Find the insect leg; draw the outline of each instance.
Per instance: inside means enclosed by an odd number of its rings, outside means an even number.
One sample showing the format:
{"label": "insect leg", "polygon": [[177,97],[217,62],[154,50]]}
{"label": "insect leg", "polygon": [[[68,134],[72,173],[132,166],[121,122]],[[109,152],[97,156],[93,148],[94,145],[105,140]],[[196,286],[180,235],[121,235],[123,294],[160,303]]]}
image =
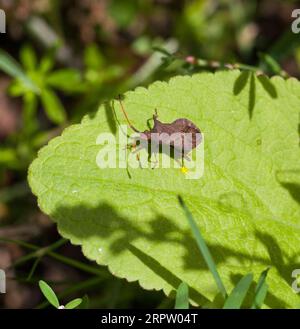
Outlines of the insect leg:
{"label": "insect leg", "polygon": [[184,154],[184,159],[188,161],[191,161],[191,159],[189,155],[187,153],[185,156]]}
{"label": "insect leg", "polygon": [[136,147],[135,145],[134,151],[133,149],[132,153],[135,154],[141,151],[143,148],[142,146],[141,146]]}
{"label": "insect leg", "polygon": [[139,167],[142,169],[143,168],[141,162],[139,153],[137,153],[136,156],[136,158],[139,163]]}
{"label": "insect leg", "polygon": [[126,149],[131,151],[136,149],[137,145],[138,144],[134,143],[132,144],[128,144],[122,149],[125,150]]}
{"label": "insect leg", "polygon": [[151,168],[154,169],[155,169],[159,163],[157,156],[157,153],[153,153],[154,155],[155,161],[153,162],[154,164],[155,165]]}

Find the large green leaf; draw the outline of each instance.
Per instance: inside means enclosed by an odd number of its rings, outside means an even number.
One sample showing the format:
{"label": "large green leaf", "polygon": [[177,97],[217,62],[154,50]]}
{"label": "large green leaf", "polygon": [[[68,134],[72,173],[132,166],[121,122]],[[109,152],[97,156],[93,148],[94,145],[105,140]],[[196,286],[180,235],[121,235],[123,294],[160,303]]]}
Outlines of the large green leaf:
{"label": "large green leaf", "polygon": [[131,281],[138,280],[141,286],[147,289],[163,289],[166,294],[174,292],[182,281],[189,285],[191,301],[201,304],[214,300],[218,292],[212,275],[208,270],[177,201],[177,194],[182,195],[194,216],[211,252],[227,291],[231,291],[243,275],[252,272],[257,283],[260,274],[267,266],[271,266],[267,281],[269,289],[265,302],[266,307],[295,307],[299,302],[299,298],[291,289],[291,272],[299,266],[300,238],[300,211],[299,202],[300,178],[298,125],[300,102],[300,83],[295,79],[257,77],[237,71],[215,73],[205,73],[188,77],[174,77],[169,83],[156,82],[147,89],[141,88],[125,94],[124,105],[133,124],[139,129],[146,130],[146,123],[157,107],[161,122],[171,122],[180,117],[185,117],[193,121],[205,133],[205,175],[199,180],[188,180],[179,169],[106,169],[100,169],[96,164],[96,156],[103,146],[97,145],[96,140],[101,131],[117,133],[118,123],[125,123],[119,104],[113,104],[118,121],[108,103],[94,115],[86,116],[80,125],[72,126],[42,149],[30,168],[29,175],[30,186],[37,196],[41,209],[55,220],[62,235],[83,248],[84,255],[102,265],[107,265],[113,274]]}

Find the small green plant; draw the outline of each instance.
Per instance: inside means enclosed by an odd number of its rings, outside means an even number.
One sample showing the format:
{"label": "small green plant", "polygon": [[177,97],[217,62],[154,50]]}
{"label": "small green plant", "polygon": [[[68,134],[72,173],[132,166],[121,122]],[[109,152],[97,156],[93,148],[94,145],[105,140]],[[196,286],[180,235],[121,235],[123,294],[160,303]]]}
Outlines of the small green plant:
{"label": "small green plant", "polygon": [[39,284],[40,289],[44,296],[48,301],[51,305],[58,309],[74,309],[78,307],[84,301],[80,298],[77,298],[67,303],[65,306],[60,304],[58,298],[53,290],[45,281],[41,280],[40,279]]}
{"label": "small green plant", "polygon": [[[226,309],[237,309],[241,308],[251,284],[253,281],[253,274],[251,273],[244,276],[237,284],[228,297],[225,287],[217,270],[217,269],[214,261],[200,230],[197,226],[196,222],[181,196],[178,197],[180,205],[183,209],[199,249],[208,267],[214,278],[220,292],[225,300],[223,308]],[[267,285],[265,281],[269,268],[261,274],[255,291],[255,295],[251,309],[252,308],[261,308],[267,293]],[[175,308],[185,308],[186,304],[188,301],[188,288],[186,284],[182,282],[177,291]]]}
{"label": "small green plant", "polygon": [[21,48],[20,55],[20,65],[16,60],[3,50],[0,50],[0,69],[13,78],[8,89],[8,95],[15,97],[20,97],[23,103],[21,125],[21,129],[7,139],[0,148],[0,167],[9,168],[16,170],[27,169],[28,164],[30,163],[35,155],[38,148],[49,140],[50,136],[56,133],[52,128],[48,130],[42,130],[38,114],[39,104],[44,110],[44,112],[52,124],[59,125],[64,124],[67,119],[67,114],[58,94],[62,92],[65,94],[78,93],[84,90],[84,86],[81,82],[81,74],[78,70],[67,68],[54,70],[55,60],[55,49],[52,49],[42,57],[39,62],[33,47],[26,45]]}
{"label": "small green plant", "polygon": [[189,309],[189,290],[188,285],[184,282],[182,282],[179,286],[176,293],[175,309]]}
{"label": "small green plant", "polygon": [[68,69],[53,70],[55,62],[53,49],[48,55],[44,55],[39,63],[36,54],[31,46],[27,45],[21,49],[20,56],[20,61],[22,66],[18,63],[8,54],[3,51],[0,52],[0,68],[5,72],[14,78],[9,89],[10,95],[16,97],[22,97],[24,105],[23,112],[24,127],[30,131],[37,129],[36,114],[39,100],[41,102],[49,120],[56,124],[61,124],[65,122],[66,118],[66,112],[55,90],[62,91],[67,94],[82,91],[81,80],[81,74],[75,69]]}

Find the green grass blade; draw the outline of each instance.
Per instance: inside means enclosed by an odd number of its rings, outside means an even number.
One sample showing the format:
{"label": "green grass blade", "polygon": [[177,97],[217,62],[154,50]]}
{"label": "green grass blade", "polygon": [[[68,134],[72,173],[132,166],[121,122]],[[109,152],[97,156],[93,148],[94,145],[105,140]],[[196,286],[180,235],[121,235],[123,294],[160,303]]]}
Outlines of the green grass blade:
{"label": "green grass blade", "polygon": [[261,53],[263,52],[259,53],[259,56],[263,64],[267,65],[269,69],[270,69],[273,74],[280,74],[282,70],[279,64],[273,57],[266,53]]}
{"label": "green grass blade", "polygon": [[23,81],[25,85],[31,89],[31,90],[36,92],[39,90],[32,81],[32,80],[28,78],[24,72],[19,64],[15,61],[13,57],[12,57],[6,52],[2,50],[0,50],[0,69],[12,77],[17,78]]}
{"label": "green grass blade", "polygon": [[268,272],[270,269],[270,267],[267,268],[267,269],[262,272],[258,281],[255,291],[255,295],[253,303],[251,307],[251,309],[258,309],[262,306],[267,293],[268,287],[267,282],[266,284],[266,279]]}
{"label": "green grass blade", "polygon": [[[101,276],[102,278],[106,278],[110,276],[110,274],[106,272],[106,270],[99,269],[95,267],[73,259],[64,256],[58,253],[52,251],[46,250],[45,254],[50,257],[59,261],[65,264],[81,270],[88,273],[95,275]],[[22,241],[0,237],[0,241],[14,243],[28,249],[37,251],[41,250],[41,247]],[[37,254],[36,253],[32,253],[25,259],[27,255],[23,257],[22,261],[27,261],[30,257],[30,259],[35,258]],[[16,263],[12,265],[16,267]],[[19,266],[19,262],[17,260],[18,264]]]}
{"label": "green grass blade", "polygon": [[223,307],[225,309],[239,309],[241,306],[244,300],[252,282],[253,278],[253,274],[249,273],[242,278],[234,288],[228,297]]}
{"label": "green grass blade", "polygon": [[67,240],[65,239],[61,239],[50,245],[46,247],[41,247],[41,248],[26,255],[20,258],[15,262],[11,265],[11,267],[15,267],[21,265],[34,258],[40,258],[44,257],[48,253],[57,249],[63,245],[66,244]]}
{"label": "green grass blade", "polygon": [[[95,289],[98,289],[100,284],[104,284],[102,283],[106,280],[100,277],[92,277],[92,278],[85,281],[73,284],[69,287],[64,290],[60,293],[58,294],[58,298],[61,300],[73,294],[76,294],[80,292],[85,292],[85,293],[90,290],[95,291]],[[49,301],[45,301],[35,307],[37,309],[42,309],[46,308],[49,304]],[[86,297],[85,299],[82,301],[85,301]]]}
{"label": "green grass blade", "polygon": [[186,283],[182,282],[179,286],[177,290],[176,297],[175,305],[175,309],[189,309],[189,293],[188,286]]}
{"label": "green grass blade", "polygon": [[178,197],[179,201],[184,211],[187,218],[196,241],[202,255],[208,267],[212,274],[221,294],[225,298],[227,297],[227,293],[224,285],[218,272],[215,264],[211,254],[209,250],[193,217],[191,213],[184,202],[180,195]]}
{"label": "green grass blade", "polygon": [[89,309],[89,305],[90,303],[88,295],[84,295],[82,299],[82,302],[79,306],[80,309]]}
{"label": "green grass blade", "polygon": [[255,309],[259,309],[261,308],[263,304],[268,291],[268,289],[269,287],[267,283],[264,283],[260,289],[255,297],[255,304],[250,308]]}
{"label": "green grass blade", "polygon": [[39,286],[42,292],[45,297],[49,302],[51,304],[56,308],[60,307],[59,306],[59,302],[57,297],[55,293],[49,285],[44,281],[40,280],[39,282]]}
{"label": "green grass blade", "polygon": [[42,258],[40,257],[38,258],[36,258],[29,273],[27,277],[27,281],[30,281],[31,280],[36,269]]}
{"label": "green grass blade", "polygon": [[65,307],[67,309],[74,309],[78,307],[82,302],[83,300],[80,298],[76,298],[78,299],[75,299],[66,304]]}

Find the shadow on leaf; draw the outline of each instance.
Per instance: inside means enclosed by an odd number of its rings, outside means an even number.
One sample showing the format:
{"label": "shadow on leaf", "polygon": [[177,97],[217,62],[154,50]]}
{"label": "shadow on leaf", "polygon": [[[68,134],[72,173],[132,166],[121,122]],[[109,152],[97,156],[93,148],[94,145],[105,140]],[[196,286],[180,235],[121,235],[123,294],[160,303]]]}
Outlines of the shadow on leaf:
{"label": "shadow on leaf", "polygon": [[116,119],[114,110],[110,103],[108,101],[104,103],[105,113],[110,130],[113,135],[116,135],[117,129]]}
{"label": "shadow on leaf", "polygon": [[[141,241],[155,242],[155,245],[165,247],[167,243],[181,246],[186,251],[181,256],[184,267],[188,272],[198,270],[200,275],[202,271],[207,271],[207,266],[197,246],[188,226],[185,228],[180,227],[172,220],[160,214],[153,214],[153,218],[141,223],[136,223],[132,220],[120,215],[113,207],[106,203],[102,203],[97,206],[92,208],[84,205],[72,207],[59,207],[51,216],[58,222],[59,230],[66,236],[72,237],[76,243],[82,243],[97,237],[100,245],[103,240],[103,246],[89,246],[89,248],[95,248],[93,254],[95,258],[100,247],[109,249],[110,257],[116,257],[127,252],[126,258],[130,254],[135,257],[159,276],[176,290],[182,278],[178,277],[152,256],[150,252],[141,249]],[[229,259],[235,258],[241,263],[257,262],[266,267],[269,266],[275,267],[285,280],[290,283],[290,271],[297,265],[292,257],[289,263],[285,263],[278,243],[270,236],[264,233],[257,232],[257,237],[267,248],[271,259],[262,257],[256,256],[226,247],[216,243],[207,243],[216,265],[224,263]],[[276,299],[276,297],[269,294],[266,300],[267,305],[274,307],[279,307],[283,305],[283,302]],[[195,291],[193,293],[194,301],[201,304],[206,298],[199,293]],[[214,286],[213,279],[212,280],[212,286]]]}
{"label": "shadow on leaf", "polygon": [[294,200],[300,204],[300,184],[294,183],[281,183],[282,187],[283,187],[288,190],[289,193]]}
{"label": "shadow on leaf", "polygon": [[[267,233],[263,233],[256,230],[256,236],[261,243],[265,246],[268,252],[270,260],[269,265],[276,268],[280,275],[292,289],[292,282],[295,280],[292,277],[292,273],[295,269],[299,268],[298,253],[291,256],[283,254],[281,249],[278,243],[274,237]],[[279,307],[278,305],[272,303],[276,300],[272,299],[270,301],[270,296],[267,295],[267,299],[266,302],[272,302],[268,304],[273,308]],[[282,301],[280,301],[280,307],[282,307],[285,303]]]}
{"label": "shadow on leaf", "polygon": [[[174,292],[173,290],[171,296],[175,296],[175,292],[178,286],[181,284],[182,280],[164,267],[156,260],[152,257],[148,255],[138,248],[132,245],[128,248],[131,253],[156,274],[161,278],[168,282],[170,286],[174,287]],[[193,288],[189,287],[189,295],[192,300],[197,301],[198,305],[202,305],[205,303],[210,302]]]}
{"label": "shadow on leaf", "polygon": [[247,85],[247,84],[249,80],[249,86],[248,107],[248,111],[250,120],[252,119],[253,113],[255,107],[256,99],[256,81],[259,81],[262,86],[267,93],[272,99],[277,98],[277,93],[276,89],[269,78],[263,75],[261,75],[256,78],[255,73],[253,72],[248,71],[244,71],[239,75],[234,84],[233,91],[234,95],[236,96],[240,94]]}
{"label": "shadow on leaf", "polygon": [[281,186],[287,190],[292,198],[298,203],[300,204],[300,170],[296,169],[294,170],[289,170],[279,171],[276,173],[276,177],[277,181],[281,184]]}

